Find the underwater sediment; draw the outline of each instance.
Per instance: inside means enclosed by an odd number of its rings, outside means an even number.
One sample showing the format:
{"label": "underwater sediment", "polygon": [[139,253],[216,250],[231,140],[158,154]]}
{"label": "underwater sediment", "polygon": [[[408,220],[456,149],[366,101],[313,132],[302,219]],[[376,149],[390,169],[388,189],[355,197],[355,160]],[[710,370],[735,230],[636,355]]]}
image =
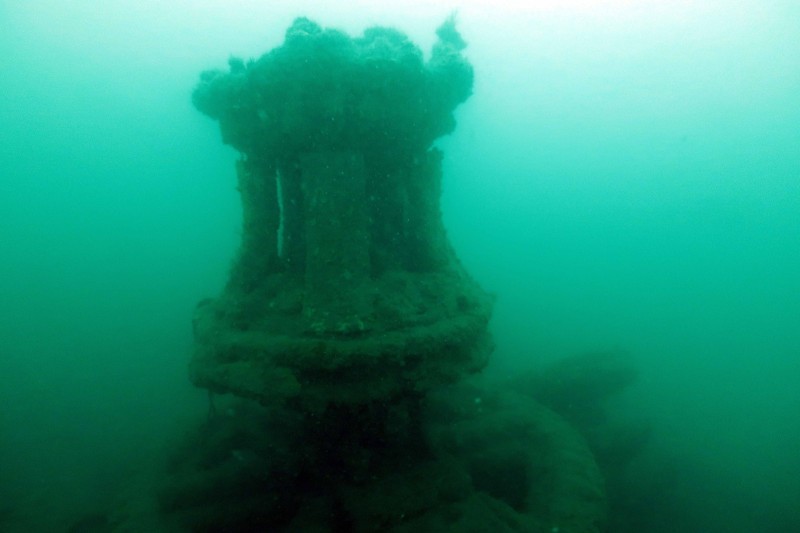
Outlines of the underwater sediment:
{"label": "underwater sediment", "polygon": [[462,52],[466,46],[451,17],[440,27],[429,60],[401,31],[375,26],[356,38],[299,17],[287,31],[283,44],[255,60],[230,59],[228,71],[204,71],[192,97],[197,109],[219,122],[223,140],[241,154],[236,167],[243,212],[242,242],[222,294],[198,304],[193,321],[195,347],[190,366],[191,381],[213,395],[231,395],[175,456],[159,501],[165,520],[189,531],[601,531],[605,516],[603,479],[585,441],[565,420],[524,394],[482,388],[463,381],[485,367],[493,347],[488,327],[493,301],[466,272],[448,241],[440,211],[442,154],[432,143],[455,128],[454,110],[471,95],[474,71]]}

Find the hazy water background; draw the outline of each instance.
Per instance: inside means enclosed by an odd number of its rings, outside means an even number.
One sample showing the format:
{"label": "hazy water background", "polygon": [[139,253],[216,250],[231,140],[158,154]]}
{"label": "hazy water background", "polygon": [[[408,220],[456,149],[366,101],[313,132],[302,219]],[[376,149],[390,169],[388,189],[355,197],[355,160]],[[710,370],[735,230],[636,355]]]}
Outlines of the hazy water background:
{"label": "hazy water background", "polygon": [[[621,2],[517,2],[491,8],[478,1],[461,2],[459,20],[476,73],[475,95],[459,110],[457,133],[441,142],[447,153],[443,208],[450,236],[467,268],[498,298],[493,327],[498,347],[491,372],[498,376],[586,349],[619,346],[634,353],[643,373],[632,398],[640,414],[655,421],[657,449],[677,466],[675,531],[790,531],[800,523],[800,62],[800,4],[791,1]],[[216,126],[192,109],[189,95],[201,69],[224,66],[229,54],[251,58],[279,44],[293,16],[303,14],[356,35],[371,24],[396,25],[428,51],[436,27],[459,2],[204,2],[175,1],[45,2],[0,2],[0,502],[0,513],[44,511],[43,524],[97,504],[204,410],[203,395],[190,387],[186,374],[193,303],[220,290],[238,240],[239,208],[233,168],[234,152],[221,144]]]}

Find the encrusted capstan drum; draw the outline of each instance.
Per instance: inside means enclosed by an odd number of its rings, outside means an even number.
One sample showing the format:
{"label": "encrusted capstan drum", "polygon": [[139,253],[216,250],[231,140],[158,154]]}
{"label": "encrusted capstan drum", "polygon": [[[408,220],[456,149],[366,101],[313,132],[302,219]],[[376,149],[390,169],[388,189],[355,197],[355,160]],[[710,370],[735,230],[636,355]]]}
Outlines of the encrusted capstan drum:
{"label": "encrusted capstan drum", "polygon": [[389,28],[372,28],[356,39],[299,17],[288,30],[283,44],[254,61],[229,60],[229,70],[204,72],[192,98],[197,109],[220,122],[223,140],[242,154],[236,166],[243,210],[242,242],[224,293],[198,305],[194,320],[196,342],[190,370],[194,383],[213,392],[230,393],[264,402],[285,401],[313,409],[332,403],[357,404],[423,393],[435,385],[451,382],[484,366],[492,347],[487,331],[492,302],[463,269],[448,242],[440,211],[442,153],[432,146],[435,139],[454,130],[453,110],[472,94],[473,70],[461,53],[465,46],[451,19],[440,27],[429,61],[404,34]]}

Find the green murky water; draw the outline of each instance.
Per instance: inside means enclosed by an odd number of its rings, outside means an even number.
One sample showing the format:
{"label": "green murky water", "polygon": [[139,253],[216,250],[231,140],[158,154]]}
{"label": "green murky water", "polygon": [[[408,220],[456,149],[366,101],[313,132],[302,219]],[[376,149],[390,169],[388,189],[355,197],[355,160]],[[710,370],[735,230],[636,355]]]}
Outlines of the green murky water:
{"label": "green murky water", "polygon": [[[641,474],[662,476],[659,498],[649,509],[651,531],[790,531],[799,528],[800,458],[800,146],[800,8],[791,1],[740,2],[575,2],[489,7],[466,1],[458,19],[476,72],[475,93],[457,112],[457,132],[438,142],[446,151],[443,208],[450,238],[468,269],[497,299],[492,329],[498,346],[487,374],[497,379],[585,350],[621,348],[635,355],[641,376],[612,413],[650,421],[654,433]],[[0,5],[0,247],[0,531],[54,531],[105,505],[133,473],[150,462],[205,409],[204,397],[189,386],[185,368],[191,341],[190,314],[196,301],[220,290],[239,238],[239,207],[233,168],[234,152],[220,144],[218,130],[191,107],[190,94],[200,70],[225,62],[227,53],[250,58],[279,43],[288,24],[298,13],[356,34],[370,24],[397,25],[428,50],[434,29],[454,7],[375,2],[345,10],[337,3],[299,2],[293,7],[235,3],[67,2],[33,1]]]}

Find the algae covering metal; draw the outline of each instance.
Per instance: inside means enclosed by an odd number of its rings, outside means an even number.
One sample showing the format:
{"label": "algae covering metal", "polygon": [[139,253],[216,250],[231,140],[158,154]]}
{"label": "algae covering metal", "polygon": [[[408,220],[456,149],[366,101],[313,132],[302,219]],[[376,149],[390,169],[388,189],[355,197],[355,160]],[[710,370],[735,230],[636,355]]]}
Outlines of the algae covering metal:
{"label": "algae covering metal", "polygon": [[288,30],[283,44],[254,61],[230,60],[228,71],[204,71],[192,97],[197,109],[219,122],[224,142],[240,151],[237,173],[243,208],[242,243],[223,294],[198,305],[194,320],[196,347],[191,364],[192,381],[200,387],[267,402],[290,400],[305,407],[322,408],[330,402],[353,404],[423,393],[437,384],[452,382],[485,366],[492,345],[487,330],[492,301],[463,270],[446,237],[439,206],[442,155],[431,143],[454,128],[453,110],[471,94],[474,71],[461,53],[465,46],[451,18],[437,30],[438,39],[427,62],[419,48],[398,30],[376,27],[355,38],[299,17]]}

